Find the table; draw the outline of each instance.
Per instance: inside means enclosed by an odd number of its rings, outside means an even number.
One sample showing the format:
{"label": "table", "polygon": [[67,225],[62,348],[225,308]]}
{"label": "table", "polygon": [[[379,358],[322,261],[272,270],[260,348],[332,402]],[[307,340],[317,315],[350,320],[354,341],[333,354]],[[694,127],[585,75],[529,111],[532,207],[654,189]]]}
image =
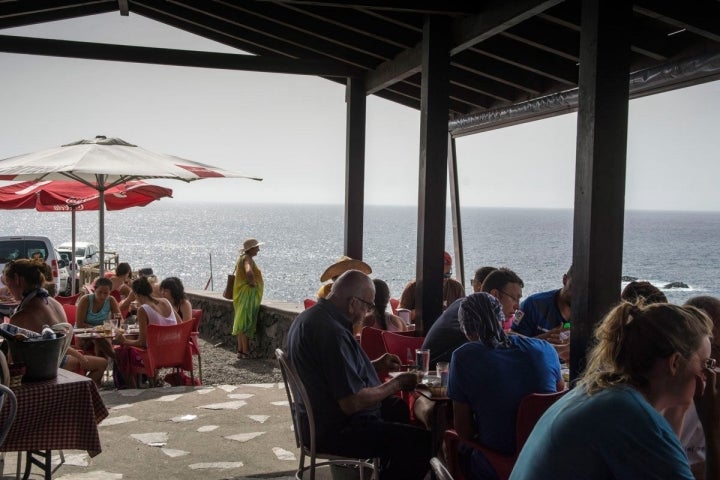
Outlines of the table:
{"label": "table", "polygon": [[[0,447],[0,451],[27,452],[24,479],[28,478],[32,464],[42,467],[48,480],[51,478],[51,451],[69,449],[86,450],[92,458],[102,451],[97,425],[108,416],[108,412],[92,380],[60,368],[56,379],[24,383],[14,391],[17,398],[18,409],[16,418],[5,441]],[[4,420],[9,412],[6,405],[0,413],[0,418]],[[33,455],[40,455],[43,459],[37,460]]]}

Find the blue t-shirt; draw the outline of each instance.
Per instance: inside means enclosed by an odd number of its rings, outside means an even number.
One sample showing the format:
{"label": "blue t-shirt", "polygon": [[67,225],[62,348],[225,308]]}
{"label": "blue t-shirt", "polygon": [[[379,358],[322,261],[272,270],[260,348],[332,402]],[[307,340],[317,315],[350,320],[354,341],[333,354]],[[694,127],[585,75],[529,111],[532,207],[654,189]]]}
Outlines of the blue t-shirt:
{"label": "blue t-shirt", "polygon": [[531,393],[554,393],[561,378],[560,364],[557,353],[549,343],[543,340],[510,335],[511,348],[493,348],[485,346],[479,342],[469,342],[460,347],[453,353],[448,382],[448,396],[454,401],[470,404],[476,423],[478,442],[486,446],[508,455],[514,454],[516,447],[516,422],[517,412],[521,399]]}
{"label": "blue t-shirt", "polygon": [[668,423],[645,399],[637,390],[627,386],[621,386],[602,391],[588,396],[581,387],[576,388],[549,408],[535,426],[514,467],[510,480],[582,480],[693,479],[683,447]]}
{"label": "blue t-shirt", "polygon": [[452,353],[460,346],[468,341],[460,328],[458,316],[460,306],[465,300],[465,298],[461,298],[452,303],[433,324],[425,337],[422,347],[424,349],[429,349],[431,354],[430,365],[433,366],[438,362],[450,362]]}
{"label": "blue t-shirt", "polygon": [[511,328],[514,332],[531,337],[537,336],[561,325],[565,322],[556,303],[556,298],[559,293],[560,289],[533,294],[525,299],[522,303],[520,308],[524,314],[519,323],[513,323]]}
{"label": "blue t-shirt", "polygon": [[348,417],[341,411],[338,401],[356,393],[362,389],[379,385],[380,381],[370,360],[361,348],[353,335],[351,322],[330,302],[321,298],[318,303],[309,309],[302,312],[293,322],[288,333],[288,354],[290,362],[302,380],[312,403],[315,414],[316,430],[319,443],[325,438],[331,437],[352,421],[367,416],[380,419],[380,404]]}

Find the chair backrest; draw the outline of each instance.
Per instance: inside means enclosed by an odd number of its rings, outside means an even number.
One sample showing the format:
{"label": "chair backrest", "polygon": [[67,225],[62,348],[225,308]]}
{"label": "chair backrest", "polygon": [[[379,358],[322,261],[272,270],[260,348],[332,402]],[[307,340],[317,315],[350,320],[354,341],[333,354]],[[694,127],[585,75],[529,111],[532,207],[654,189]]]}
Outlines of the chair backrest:
{"label": "chair backrest", "polygon": [[424,337],[418,337],[398,334],[394,332],[382,331],[382,338],[387,352],[398,356],[402,362],[411,361],[414,363],[415,355],[415,350],[421,348],[424,341]]}
{"label": "chair backrest", "polygon": [[70,296],[63,296],[59,295],[55,297],[58,302],[62,304],[75,305],[80,296],[84,294],[80,293]]}
{"label": "chair backrest", "polygon": [[532,393],[524,396],[519,405],[516,422],[516,454],[519,454],[538,420],[550,406],[569,391],[564,389],[563,391],[551,393]]}
{"label": "chair backrest", "polygon": [[63,309],[65,313],[67,323],[74,326],[76,324],[77,308],[76,304],[62,304]]}
{"label": "chair backrest", "polygon": [[[292,417],[296,441],[296,445],[300,448],[307,447],[310,451],[313,458],[316,452],[315,439],[315,427],[313,410],[310,401],[309,397],[297,373],[290,365],[287,355],[283,350],[279,348],[275,350],[275,355],[278,360],[281,372],[285,386]],[[307,417],[307,429],[303,428],[303,420],[298,407],[298,400],[304,405]],[[309,438],[303,438],[306,431],[308,434]]]}
{"label": "chair backrest", "polygon": [[4,353],[0,349],[0,370],[2,373],[2,385],[8,386],[10,381],[9,367],[8,366],[6,357]]}
{"label": "chair backrest", "polygon": [[387,352],[382,336],[383,330],[376,328],[367,326],[362,329],[360,336],[360,345],[363,350],[371,360],[375,360],[382,355]]}
{"label": "chair backrest", "polygon": [[9,411],[4,423],[0,428],[0,445],[3,444],[15,419],[17,411],[17,400],[13,391],[5,385],[0,385],[0,408],[2,408],[6,400],[9,402]]}
{"label": "chair backrest", "polygon": [[439,480],[454,480],[453,477],[443,463],[436,456],[430,459],[430,464],[436,479]]}
{"label": "chair backrest", "polygon": [[59,354],[58,363],[58,368],[62,364],[68,348],[69,348],[73,341],[73,332],[74,328],[72,324],[68,323],[58,323],[51,327],[53,331],[63,333],[64,335],[64,342]]}
{"label": "chair backrest", "polygon": [[191,318],[193,327],[191,332],[195,333],[199,332],[199,326],[202,319],[203,311],[202,309],[192,309],[192,316]]}
{"label": "chair backrest", "polygon": [[309,298],[305,298],[303,304],[304,302],[304,308],[307,309],[308,309],[313,306],[317,303],[317,301]]}
{"label": "chair backrest", "polygon": [[393,298],[392,297],[389,299],[389,303],[391,307],[392,313],[395,315],[397,315],[397,311],[400,302],[399,299]]}
{"label": "chair backrest", "polygon": [[153,369],[178,367],[187,370],[192,370],[192,359],[189,340],[193,325],[192,322],[183,322],[176,325],[148,325],[146,339],[148,356]]}

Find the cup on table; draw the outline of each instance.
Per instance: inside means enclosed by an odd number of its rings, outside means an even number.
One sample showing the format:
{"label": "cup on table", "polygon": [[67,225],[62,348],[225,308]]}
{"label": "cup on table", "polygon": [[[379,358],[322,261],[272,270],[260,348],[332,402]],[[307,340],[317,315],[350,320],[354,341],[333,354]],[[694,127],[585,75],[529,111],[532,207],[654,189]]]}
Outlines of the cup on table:
{"label": "cup on table", "polygon": [[448,382],[449,366],[449,362],[437,362],[436,367],[436,375],[440,378],[441,386],[446,387]]}
{"label": "cup on table", "polygon": [[106,336],[111,336],[113,331],[111,320],[107,320],[103,322],[103,334]]}
{"label": "cup on table", "polygon": [[122,315],[119,313],[114,313],[116,314],[112,314],[112,316],[110,320],[112,332],[110,332],[114,335],[116,331],[122,320]]}
{"label": "cup on table", "polygon": [[411,315],[410,314],[410,310],[402,308],[398,308],[400,309],[397,309],[397,315],[404,321],[405,325],[409,325],[410,323],[410,319]]}
{"label": "cup on table", "polygon": [[415,358],[418,371],[425,376],[427,376],[429,372],[430,358],[430,349],[415,349],[416,356]]}

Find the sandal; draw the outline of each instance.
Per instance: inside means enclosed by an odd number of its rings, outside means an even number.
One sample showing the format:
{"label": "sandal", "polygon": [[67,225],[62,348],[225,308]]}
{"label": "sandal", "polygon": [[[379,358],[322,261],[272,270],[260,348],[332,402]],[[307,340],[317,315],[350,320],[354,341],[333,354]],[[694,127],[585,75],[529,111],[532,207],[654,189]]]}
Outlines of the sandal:
{"label": "sandal", "polygon": [[237,359],[246,359],[250,358],[249,354],[244,352],[237,352]]}

